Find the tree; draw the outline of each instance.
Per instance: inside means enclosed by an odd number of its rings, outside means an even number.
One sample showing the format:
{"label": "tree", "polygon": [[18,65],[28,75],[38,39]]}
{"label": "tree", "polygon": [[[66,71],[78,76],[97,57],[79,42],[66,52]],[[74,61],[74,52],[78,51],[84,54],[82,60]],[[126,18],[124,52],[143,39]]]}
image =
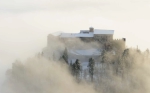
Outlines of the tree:
{"label": "tree", "polygon": [[129,57],[130,57],[129,54],[129,49],[125,49],[122,55],[122,59],[123,63],[122,61],[123,68],[124,67],[128,69],[129,69],[129,66],[131,66],[131,62],[129,61],[131,61]]}
{"label": "tree", "polygon": [[[132,65],[133,61],[132,58],[131,58],[129,49],[125,49],[123,53],[122,52],[122,56],[121,65],[120,64],[122,71],[122,77],[127,76],[129,71],[131,68],[133,64]],[[138,51],[138,53],[139,53],[139,52]],[[125,74],[126,74],[126,75],[125,76]]]}
{"label": "tree", "polygon": [[73,65],[73,72],[76,77],[76,79],[79,77],[81,69],[81,65],[80,64],[79,59],[76,59],[75,63]]}
{"label": "tree", "polygon": [[72,66],[74,66],[71,60],[70,65],[70,67],[69,67],[72,75],[74,75],[74,67]]}
{"label": "tree", "polygon": [[106,57],[106,50],[103,50],[102,55],[102,61],[101,59],[102,66],[102,70],[103,68],[103,64],[106,63],[107,58]]}
{"label": "tree", "polygon": [[149,49],[148,49],[146,51],[149,55]]}
{"label": "tree", "polygon": [[64,53],[62,57],[65,61],[68,65],[68,52],[67,48],[65,48]]}
{"label": "tree", "polygon": [[91,79],[92,83],[93,82],[93,78],[94,72],[95,62],[93,58],[91,58],[90,57],[88,66],[89,68],[89,72]]}
{"label": "tree", "polygon": [[124,59],[127,58],[128,54],[129,56],[129,49],[125,49],[122,55],[122,59],[123,57]]}
{"label": "tree", "polygon": [[145,52],[145,57],[148,58],[149,56],[149,50],[148,48]]}

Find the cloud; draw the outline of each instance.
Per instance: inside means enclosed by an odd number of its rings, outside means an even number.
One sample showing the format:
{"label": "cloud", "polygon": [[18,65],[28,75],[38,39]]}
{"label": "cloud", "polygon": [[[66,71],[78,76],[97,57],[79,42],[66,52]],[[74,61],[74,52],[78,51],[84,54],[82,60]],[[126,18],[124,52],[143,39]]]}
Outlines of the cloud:
{"label": "cloud", "polygon": [[[100,10],[104,12],[105,11],[120,11],[120,13],[123,9],[125,12],[126,8],[127,10],[138,9],[142,8],[148,5],[149,1],[145,0],[141,2],[142,1],[128,0],[114,0],[116,1],[108,0],[76,0],[58,0],[37,0],[39,1],[33,0],[12,0],[1,0],[0,3],[0,8],[1,12],[16,12],[14,13],[23,12],[37,11],[41,10],[58,11],[78,11],[83,9],[86,10],[86,8],[92,8],[90,9]],[[141,6],[140,8],[138,7]]]}
{"label": "cloud", "polygon": [[55,62],[47,60],[43,58],[37,59],[39,58],[30,58],[23,65],[21,62],[17,62],[13,63],[12,68],[12,69],[7,70],[6,76],[7,76],[6,80],[2,88],[3,93],[41,93],[41,92],[48,93],[67,93],[65,92],[74,93],[81,93],[79,92],[86,93],[96,93],[92,86],[88,84],[87,85],[85,84],[77,83],[68,70],[68,67],[60,62]]}

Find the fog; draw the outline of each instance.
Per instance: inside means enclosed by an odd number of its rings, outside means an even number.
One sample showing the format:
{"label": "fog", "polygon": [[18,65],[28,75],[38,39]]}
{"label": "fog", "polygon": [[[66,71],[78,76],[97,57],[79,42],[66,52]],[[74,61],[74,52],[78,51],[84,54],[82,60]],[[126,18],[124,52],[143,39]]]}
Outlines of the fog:
{"label": "fog", "polygon": [[[92,84],[88,84],[85,82],[79,84],[76,80],[71,74],[68,66],[65,62],[61,61],[55,61],[59,59],[60,59],[64,50],[65,46],[65,44],[61,42],[60,41],[60,40],[53,36],[51,36],[50,41],[50,45],[43,47],[44,52],[45,53],[43,54],[48,56],[48,59],[38,54],[36,54],[33,56],[31,56],[23,61],[17,60],[14,62],[12,64],[6,71],[5,75],[6,75],[4,82],[2,83],[1,90],[2,93],[21,93],[19,92],[26,93],[67,93],[65,92],[74,93],[96,93]],[[56,60],[53,59],[53,53],[55,53],[55,56]],[[72,46],[76,44],[74,43],[70,45]],[[82,42],[78,40],[81,44]]]}
{"label": "fog", "polygon": [[[150,75],[149,68],[150,63],[149,62],[149,57],[148,59],[145,53],[141,54],[136,51],[138,50],[131,49],[129,58],[127,57],[128,62],[129,60],[129,64],[128,66],[132,68],[126,69],[124,70],[123,75],[116,75],[112,73],[113,69],[106,65],[104,73],[100,71],[101,75],[97,77],[99,78],[94,80],[97,82],[93,83],[88,82],[85,80],[83,80],[79,82],[70,73],[68,65],[65,62],[52,59],[53,55],[53,53],[58,53],[58,55],[55,55],[56,59],[60,59],[61,55],[64,50],[65,44],[59,41],[61,40],[57,39],[54,39],[50,38],[51,45],[46,48],[48,53],[46,55],[50,56],[50,59],[47,59],[42,56],[37,54],[33,56],[31,56],[25,60],[22,61],[18,60],[12,63],[8,68],[5,74],[6,76],[4,82],[2,83],[1,90],[2,93],[67,93],[65,92],[72,93],[128,93],[139,93],[143,92],[145,93],[149,93],[150,83],[150,78],[149,80]],[[71,43],[70,47],[73,46],[77,45],[81,46],[87,44],[77,39],[78,43]],[[95,41],[92,45],[90,43],[88,47],[98,46]],[[124,67],[126,63],[122,65]],[[99,71],[103,69],[98,70]]]}
{"label": "fog", "polygon": [[61,63],[49,61],[43,58],[35,58],[28,59],[25,64],[23,64],[19,62],[13,63],[12,68],[13,69],[8,70],[6,74],[7,78],[5,82],[2,87],[2,91],[5,93],[21,93],[19,92],[26,93],[68,93],[66,92],[73,93],[94,93],[94,88],[93,90],[92,86],[85,84],[78,84],[72,76],[70,75],[66,65]]}
{"label": "fog", "polygon": [[61,0],[50,0],[52,1],[44,0],[37,0],[39,1],[31,0],[1,0],[0,3],[0,86],[5,78],[5,74],[6,70],[11,68],[13,62],[17,59],[23,61],[30,57],[32,57],[43,49],[47,44],[47,34],[52,33],[59,31],[68,32],[78,32],[82,29],[87,29],[91,26],[98,29],[111,29],[115,30],[114,38],[120,38],[124,37],[127,38],[127,43],[126,43],[128,47],[135,47],[138,45],[140,49],[144,50],[150,47],[149,42],[150,44],[149,37],[149,31],[150,29],[148,24],[150,24],[150,13],[148,12],[150,8],[150,4],[149,0],[145,0],[141,1],[137,0],[124,0],[120,1],[104,0],[97,0],[93,1],[89,0],[84,0],[80,1],[76,0],[71,1],[67,0],[59,1]]}

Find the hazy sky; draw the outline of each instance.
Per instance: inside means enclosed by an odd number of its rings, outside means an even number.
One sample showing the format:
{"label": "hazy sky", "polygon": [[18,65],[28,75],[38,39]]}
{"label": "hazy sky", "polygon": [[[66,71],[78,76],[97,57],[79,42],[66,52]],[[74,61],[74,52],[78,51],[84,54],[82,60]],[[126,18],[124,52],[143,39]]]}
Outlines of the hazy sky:
{"label": "hazy sky", "polygon": [[60,31],[67,32],[79,32],[80,29],[87,29],[91,26],[98,29],[111,29],[115,30],[115,38],[120,38],[124,37],[127,38],[127,46],[131,47],[136,47],[137,45],[143,50],[150,47],[149,35],[150,33],[150,0],[0,0],[0,65],[4,67],[0,69],[0,73],[5,70],[5,67],[9,66],[12,61],[16,59],[24,59],[33,55],[39,51],[46,46],[46,38],[49,33]]}

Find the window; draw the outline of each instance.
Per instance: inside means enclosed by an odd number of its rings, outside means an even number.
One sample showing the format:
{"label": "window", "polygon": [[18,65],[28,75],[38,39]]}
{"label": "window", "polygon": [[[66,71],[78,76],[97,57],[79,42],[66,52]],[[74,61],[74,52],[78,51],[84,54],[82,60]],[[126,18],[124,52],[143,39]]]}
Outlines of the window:
{"label": "window", "polygon": [[85,34],[89,34],[89,32],[82,32]]}

